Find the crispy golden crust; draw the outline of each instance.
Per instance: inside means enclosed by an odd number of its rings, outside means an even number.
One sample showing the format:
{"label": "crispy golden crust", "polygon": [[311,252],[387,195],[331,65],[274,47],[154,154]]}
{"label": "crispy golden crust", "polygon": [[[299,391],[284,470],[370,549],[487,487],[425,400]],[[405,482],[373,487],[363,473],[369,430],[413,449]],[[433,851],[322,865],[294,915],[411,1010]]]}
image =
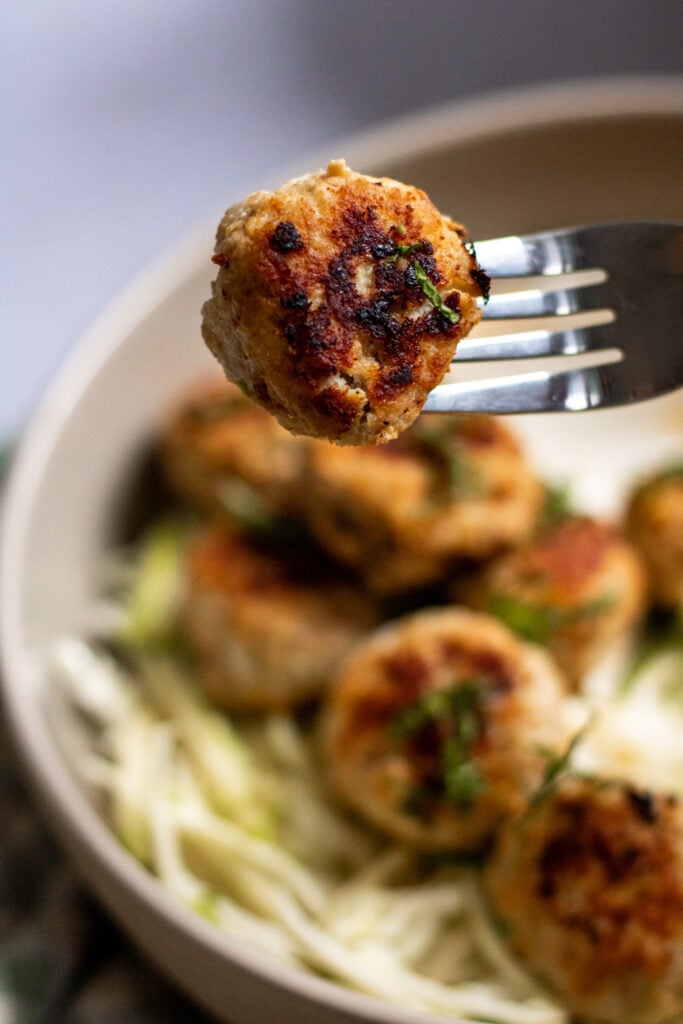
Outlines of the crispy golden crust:
{"label": "crispy golden crust", "polygon": [[[220,269],[203,312],[203,334],[208,347],[221,362],[228,377],[267,408],[291,432],[355,444],[382,443],[396,436],[417,416],[430,390],[444,377],[458,342],[481,317],[475,301],[485,287],[485,276],[464,244],[462,227],[440,214],[422,191],[386,178],[371,178],[350,171],[342,161],[335,161],[324,171],[293,180],[274,193],[260,191],[228,210],[219,226],[214,259]],[[427,295],[425,289],[438,292],[441,311]]]}
{"label": "crispy golden crust", "polygon": [[495,561],[481,573],[467,595],[467,603],[497,615],[528,638],[546,645],[568,678],[576,685],[613,642],[628,631],[645,611],[645,578],[641,562],[634,548],[609,524],[587,517],[572,517],[545,531],[536,539]]}
{"label": "crispy golden crust", "polygon": [[[559,752],[566,742],[567,730],[563,714],[563,683],[545,653],[521,643],[495,620],[461,608],[422,611],[387,625],[369,637],[347,657],[328,695],[322,714],[321,737],[334,788],[345,802],[390,836],[426,850],[473,850],[482,847],[505,817],[519,812],[531,792],[539,786],[548,761],[540,749]],[[404,725],[439,700],[445,707],[412,731]]]}
{"label": "crispy golden crust", "polygon": [[187,555],[185,600],[180,622],[199,660],[200,678],[212,702],[236,710],[280,710],[316,696],[326,684],[344,652],[376,623],[376,612],[367,599],[320,564],[319,558],[277,556],[221,525],[204,529]]}
{"label": "crispy golden crust", "polygon": [[656,474],[636,488],[629,501],[625,519],[625,527],[627,534],[641,554],[647,569],[651,597],[654,603],[666,609],[683,609],[683,464]]}
{"label": "crispy golden crust", "polygon": [[287,513],[295,509],[302,468],[304,440],[293,437],[259,406],[245,397],[239,389],[221,376],[217,375],[194,383],[180,398],[168,417],[160,438],[160,458],[165,475],[173,490],[182,500],[203,510],[228,512],[233,505],[250,501],[262,507],[264,512]]}
{"label": "crispy golden crust", "polygon": [[425,416],[395,441],[383,447],[343,448],[313,443],[306,454],[306,483],[303,508],[313,534],[339,559],[357,570],[372,589],[381,592],[399,591],[439,580],[454,559],[484,559],[527,539],[533,531],[542,502],[542,490],[513,434],[501,420],[487,415]]}
{"label": "crispy golden crust", "polygon": [[512,947],[535,972],[553,986],[571,1011],[586,1019],[612,1024],[661,1024],[683,1013],[683,813],[675,799],[611,782],[563,778],[517,822],[507,826],[485,876],[492,905],[506,927]]}

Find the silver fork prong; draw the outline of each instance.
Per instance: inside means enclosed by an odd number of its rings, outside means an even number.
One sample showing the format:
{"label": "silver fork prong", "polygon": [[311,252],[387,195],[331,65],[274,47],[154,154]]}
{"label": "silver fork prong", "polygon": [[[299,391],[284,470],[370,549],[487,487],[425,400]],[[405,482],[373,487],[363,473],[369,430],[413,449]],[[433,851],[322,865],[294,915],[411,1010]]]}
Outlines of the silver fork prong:
{"label": "silver fork prong", "polygon": [[610,292],[603,282],[564,289],[545,291],[535,289],[492,295],[482,310],[482,319],[487,320],[552,317],[610,308]]}
{"label": "silver fork prong", "polygon": [[454,363],[510,359],[519,359],[574,355],[590,351],[619,347],[619,333],[614,323],[561,331],[539,330],[484,337],[468,336],[459,343],[454,359]]}
{"label": "silver fork prong", "polygon": [[[683,224],[648,221],[593,225],[490,240],[475,244],[482,267],[494,278],[518,278],[572,274],[570,280],[518,281],[500,289],[484,308],[483,318],[500,326],[460,343],[454,363],[566,356],[564,364],[542,362],[534,372],[441,384],[430,394],[424,410],[434,412],[463,411],[514,413],[554,411],[575,411],[623,405],[675,391],[683,385],[683,345],[680,338],[683,321]],[[546,323],[532,322],[544,316]]]}
{"label": "silver fork prong", "polygon": [[424,412],[483,412],[496,414],[582,411],[625,403],[636,399],[624,387],[624,376],[618,372],[621,364],[611,363],[604,366],[593,366],[552,373],[536,372],[476,381],[442,384],[431,392],[423,409]]}
{"label": "silver fork prong", "polygon": [[680,366],[671,365],[648,377],[634,376],[628,366],[627,360],[550,373],[541,371],[466,382],[443,383],[431,392],[423,408],[424,412],[481,412],[505,414],[547,412],[571,412],[625,405],[673,392],[681,386]]}
{"label": "silver fork prong", "polygon": [[538,232],[524,236],[510,236],[477,242],[475,246],[477,259],[492,279],[569,273],[579,269],[589,269],[592,265],[587,262],[577,242],[576,232],[572,229],[562,229],[557,231]]}

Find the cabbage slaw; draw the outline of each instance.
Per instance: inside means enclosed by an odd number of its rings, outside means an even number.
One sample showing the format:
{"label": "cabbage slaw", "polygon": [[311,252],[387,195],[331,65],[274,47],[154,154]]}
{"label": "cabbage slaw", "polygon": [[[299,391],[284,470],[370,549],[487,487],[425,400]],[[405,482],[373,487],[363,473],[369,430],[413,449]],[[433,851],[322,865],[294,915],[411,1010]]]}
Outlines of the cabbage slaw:
{"label": "cabbage slaw", "polygon": [[[568,1024],[569,1014],[515,961],[487,911],[474,864],[463,860],[431,862],[359,825],[331,801],[317,756],[314,731],[288,714],[233,719],[206,704],[197,687],[190,662],[174,648],[172,627],[184,530],[164,522],[152,529],[137,560],[117,565],[117,591],[98,615],[97,642],[70,635],[57,640],[51,653],[51,675],[88,730],[89,742],[74,747],[73,766],[85,785],[99,794],[114,832],[130,852],[160,879],[170,893],[229,934],[293,965],[316,972],[385,1001],[487,1024]],[[641,758],[626,734],[615,734],[603,716],[594,743],[582,744],[576,760],[586,768],[605,768],[605,749],[627,763]],[[661,681],[648,688],[650,713],[661,709]],[[683,763],[678,761],[675,787],[683,790]],[[642,727],[643,701],[634,708]],[[621,702],[627,719],[630,696]],[[667,669],[679,674],[681,660]],[[124,649],[125,659],[111,650]]]}

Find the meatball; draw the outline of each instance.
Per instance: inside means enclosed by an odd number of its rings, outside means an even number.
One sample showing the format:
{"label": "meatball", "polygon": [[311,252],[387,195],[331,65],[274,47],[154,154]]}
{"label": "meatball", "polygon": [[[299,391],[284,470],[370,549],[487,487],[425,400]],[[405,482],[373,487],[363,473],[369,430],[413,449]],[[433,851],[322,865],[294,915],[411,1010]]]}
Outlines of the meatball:
{"label": "meatball", "polygon": [[523,637],[546,646],[575,686],[616,639],[628,631],[645,610],[645,585],[643,568],[635,549],[610,525],[585,516],[572,516],[542,532],[538,538],[496,560],[481,573],[468,596],[468,602],[499,617]]}
{"label": "meatball", "polygon": [[357,591],[304,553],[285,557],[268,550],[223,525],[206,527],[189,548],[185,569],[185,592],[180,624],[198,660],[200,678],[210,701],[230,709],[276,711],[313,698],[325,686],[345,651],[377,623],[374,607]]}
{"label": "meatball", "polygon": [[543,650],[524,644],[494,619],[465,609],[452,607],[415,612],[378,629],[350,652],[327,694],[321,717],[321,740],[333,788],[344,802],[387,835],[426,850],[474,851],[485,845],[505,817],[518,813],[541,783],[551,755],[565,748],[569,717],[563,714],[564,683]]}
{"label": "meatball", "polygon": [[481,415],[456,414],[444,416],[425,416],[391,444],[381,447],[341,448],[320,443],[313,444],[306,454],[306,486],[303,496],[303,508],[310,530],[335,557],[359,572],[372,591],[390,593],[431,584],[443,576],[452,560],[486,558],[525,540],[533,532],[543,500],[543,491],[513,434],[499,418]]}
{"label": "meatball", "polygon": [[417,416],[429,393],[447,372],[456,346],[481,317],[475,298],[485,292],[487,279],[464,240],[464,228],[439,213],[422,190],[385,178],[372,178],[353,172],[339,159],[323,170],[288,182],[275,192],[258,191],[228,210],[218,228],[214,259],[219,268],[212,296],[203,307],[203,336],[209,348],[222,364],[227,376],[270,411],[290,431],[347,444],[382,443],[396,436]]}
{"label": "meatball", "polygon": [[683,615],[683,461],[653,475],[638,486],[630,497],[626,513],[625,527],[627,534],[642,555],[648,574],[650,590],[653,602],[665,609],[680,610]]}
{"label": "meatball", "polygon": [[236,386],[217,375],[195,383],[184,393],[171,413],[161,436],[160,453],[164,473],[174,492],[186,502],[203,510],[224,510],[239,519],[293,513],[301,474],[304,442],[293,437],[262,409],[244,396]]}
{"label": "meatball", "polygon": [[500,919],[514,951],[539,976],[552,986],[571,1011],[584,1020],[612,1024],[658,1024],[679,1019],[683,1011],[683,812],[675,798],[638,790],[622,783],[564,775],[517,821],[506,826],[484,876],[493,909]]}

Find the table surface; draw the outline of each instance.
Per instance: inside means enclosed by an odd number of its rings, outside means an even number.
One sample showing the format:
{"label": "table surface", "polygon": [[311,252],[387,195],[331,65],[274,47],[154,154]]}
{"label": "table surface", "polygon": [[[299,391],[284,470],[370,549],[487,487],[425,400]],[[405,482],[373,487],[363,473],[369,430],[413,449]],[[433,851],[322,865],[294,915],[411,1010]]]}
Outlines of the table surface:
{"label": "table surface", "polygon": [[[0,77],[4,139],[0,175],[5,241],[0,301],[3,312],[0,438],[17,434],[52,374],[90,320],[151,259],[196,226],[306,152],[330,146],[330,156],[339,156],[334,140],[370,124],[430,104],[528,83],[615,73],[682,72],[683,4],[678,0],[576,0],[568,5],[558,0],[483,0],[473,5],[450,0],[288,0],[146,0],[68,0],[6,5]],[[0,741],[0,1020],[34,1024],[197,1024],[208,1019],[188,1004],[133,952],[80,886],[53,846],[17,777],[10,749]]]}

